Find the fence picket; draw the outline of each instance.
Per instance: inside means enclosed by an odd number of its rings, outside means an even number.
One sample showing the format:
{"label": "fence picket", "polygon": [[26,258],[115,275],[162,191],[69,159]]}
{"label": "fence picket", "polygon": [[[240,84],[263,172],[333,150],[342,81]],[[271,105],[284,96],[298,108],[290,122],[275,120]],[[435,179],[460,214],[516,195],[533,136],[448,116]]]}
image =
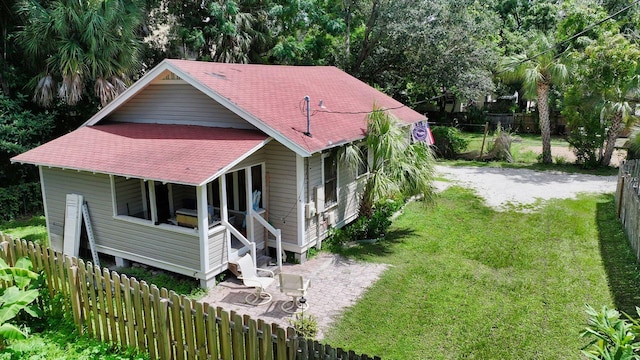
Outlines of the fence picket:
{"label": "fence picket", "polygon": [[113,282],[114,302],[114,319],[118,329],[118,337],[120,346],[124,348],[128,346],[126,336],[126,320],[123,311],[123,297],[122,295],[124,291],[123,287],[121,286],[120,277],[116,272],[112,272],[110,276]]}
{"label": "fence picket", "polygon": [[180,298],[174,291],[170,292],[172,326],[173,338],[175,342],[176,350],[176,358],[181,360],[185,358],[185,352],[184,348],[185,344],[183,333],[183,322],[182,317],[181,302]]}
{"label": "fence picket", "polygon": [[192,310],[192,305],[190,299],[184,296],[181,297],[182,302],[183,316],[184,328],[186,344],[187,354],[187,359],[193,359],[196,357],[194,332]]}
{"label": "fence picket", "polygon": [[207,338],[207,347],[208,353],[212,359],[219,359],[218,334],[218,329],[217,316],[215,310],[215,308],[205,303],[206,312],[207,316],[206,320]]}
{"label": "fence picket", "polygon": [[127,346],[132,347],[136,347],[137,343],[137,339],[135,329],[135,322],[133,314],[134,313],[133,308],[131,281],[126,275],[121,275],[121,283],[123,284],[124,304],[124,308],[126,316],[126,320]]}
{"label": "fence picket", "polygon": [[195,312],[195,316],[194,320],[196,340],[196,350],[199,359],[206,359],[207,357],[206,335],[205,332],[205,324],[204,307],[202,303],[194,303]]}
{"label": "fence picket", "polygon": [[143,325],[147,345],[147,349],[149,353],[151,359],[156,359],[156,349],[154,329],[154,323],[152,313],[151,299],[149,286],[145,281],[141,281],[140,283],[143,314],[144,326]]}
{"label": "fence picket", "polygon": [[219,334],[220,336],[220,341],[221,357],[224,359],[232,359],[231,329],[229,313],[217,307],[218,315],[221,319]]}
{"label": "fence picket", "polygon": [[147,347],[146,346],[144,324],[143,310],[142,305],[142,297],[140,287],[140,283],[136,278],[131,278],[130,281],[132,288],[133,311],[133,319],[135,326],[136,335],[137,341],[137,347],[142,349]]}

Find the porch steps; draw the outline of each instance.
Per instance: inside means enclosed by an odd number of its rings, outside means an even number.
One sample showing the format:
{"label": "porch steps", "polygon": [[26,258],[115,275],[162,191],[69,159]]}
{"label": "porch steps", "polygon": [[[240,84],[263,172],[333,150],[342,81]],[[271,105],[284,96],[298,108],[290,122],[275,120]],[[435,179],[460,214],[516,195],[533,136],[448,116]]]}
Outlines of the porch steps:
{"label": "porch steps", "polygon": [[[274,263],[272,258],[268,256],[264,255],[259,255],[257,259],[257,267],[259,268],[271,270],[275,274],[279,273],[278,266]],[[240,273],[234,259],[228,263],[228,268],[236,277],[240,276]]]}

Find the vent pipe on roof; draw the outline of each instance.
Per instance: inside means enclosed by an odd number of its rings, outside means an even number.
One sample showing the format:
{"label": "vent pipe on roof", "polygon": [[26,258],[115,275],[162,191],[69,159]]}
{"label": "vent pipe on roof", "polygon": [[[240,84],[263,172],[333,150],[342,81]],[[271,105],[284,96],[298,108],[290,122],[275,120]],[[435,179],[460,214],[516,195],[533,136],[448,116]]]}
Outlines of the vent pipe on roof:
{"label": "vent pipe on roof", "polygon": [[310,120],[311,116],[310,111],[310,98],[308,95],[304,97],[304,98],[306,105],[306,109],[307,127],[307,131],[303,134],[309,137],[312,137],[312,135],[310,131]]}

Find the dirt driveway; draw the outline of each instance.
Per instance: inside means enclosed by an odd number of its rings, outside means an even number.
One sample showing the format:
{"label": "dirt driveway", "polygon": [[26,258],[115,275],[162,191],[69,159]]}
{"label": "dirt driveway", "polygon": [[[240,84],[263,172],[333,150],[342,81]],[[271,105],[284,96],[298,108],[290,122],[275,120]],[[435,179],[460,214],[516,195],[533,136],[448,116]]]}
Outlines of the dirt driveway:
{"label": "dirt driveway", "polygon": [[479,167],[454,167],[437,165],[436,169],[440,176],[450,181],[440,181],[436,183],[438,189],[442,190],[453,184],[458,184],[463,187],[474,189],[479,196],[483,197],[488,205],[497,209],[504,209],[510,205],[530,205],[525,209],[530,209],[538,200],[547,200],[553,198],[573,198],[580,193],[614,193],[617,182],[617,176],[602,176],[579,174],[570,174],[554,171],[535,171],[523,169]]}

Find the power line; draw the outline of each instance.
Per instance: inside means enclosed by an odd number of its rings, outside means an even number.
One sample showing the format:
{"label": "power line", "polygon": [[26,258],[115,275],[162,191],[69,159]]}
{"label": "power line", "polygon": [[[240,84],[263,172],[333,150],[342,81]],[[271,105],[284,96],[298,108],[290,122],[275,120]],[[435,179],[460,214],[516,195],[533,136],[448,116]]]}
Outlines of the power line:
{"label": "power line", "polygon": [[[640,0],[636,0],[627,6],[616,12],[595,23],[588,26],[582,30],[576,33],[570,37],[558,43],[535,55],[525,58],[518,63],[524,63],[555,49],[556,46],[563,45],[573,40],[594,28],[611,19],[615,17],[621,13],[628,10],[632,7],[640,2]],[[508,70],[504,70],[497,73],[500,74]]]}

